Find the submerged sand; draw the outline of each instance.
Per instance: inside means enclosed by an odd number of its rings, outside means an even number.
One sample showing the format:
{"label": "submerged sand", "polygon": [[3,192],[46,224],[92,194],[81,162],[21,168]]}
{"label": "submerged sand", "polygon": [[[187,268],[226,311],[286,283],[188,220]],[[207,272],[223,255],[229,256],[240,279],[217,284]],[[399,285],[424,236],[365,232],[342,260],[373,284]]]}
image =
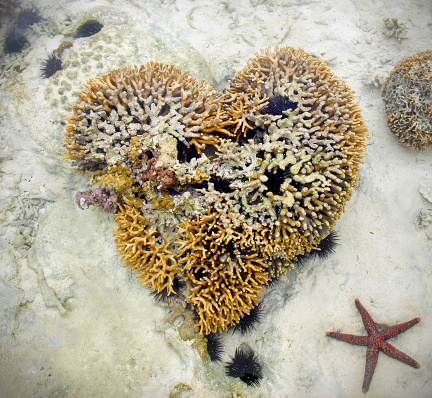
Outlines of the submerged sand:
{"label": "submerged sand", "polygon": [[[21,54],[1,58],[0,87],[0,230],[1,252],[0,283],[0,397],[360,397],[367,349],[327,338],[326,331],[366,334],[353,300],[358,298],[382,327],[421,317],[421,322],[389,342],[416,359],[422,365],[418,370],[380,354],[368,397],[432,397],[430,378],[432,367],[432,288],[431,277],[432,201],[432,165],[431,148],[421,152],[403,146],[388,132],[380,88],[389,71],[405,56],[432,48],[432,4],[428,1],[310,1],[306,0],[172,1],[40,1],[23,5],[35,5],[46,20],[28,31],[30,46]],[[257,50],[270,45],[300,47],[323,60],[354,90],[371,134],[357,189],[335,228],[341,239],[335,253],[325,260],[313,259],[285,277],[264,295],[265,315],[256,330],[244,337],[225,332],[223,360],[228,360],[243,341],[249,343],[261,360],[264,376],[257,389],[224,375],[223,364],[204,363],[190,341],[180,339],[178,325],[166,322],[166,310],[155,303],[146,288],[138,284],[117,257],[112,234],[113,216],[95,208],[81,211],[74,202],[75,191],[87,189],[86,178],[73,174],[70,164],[60,161],[63,151],[60,143],[68,108],[87,79],[108,71],[107,66],[122,67],[152,60],[179,65],[221,90]],[[41,62],[64,41],[73,41],[73,46],[64,53],[65,68],[47,80],[40,75]],[[104,29],[93,37],[77,39],[71,37],[75,27],[90,16],[104,23]],[[396,18],[406,26],[406,38],[389,37],[383,18]],[[0,32],[4,39],[6,24]]]}

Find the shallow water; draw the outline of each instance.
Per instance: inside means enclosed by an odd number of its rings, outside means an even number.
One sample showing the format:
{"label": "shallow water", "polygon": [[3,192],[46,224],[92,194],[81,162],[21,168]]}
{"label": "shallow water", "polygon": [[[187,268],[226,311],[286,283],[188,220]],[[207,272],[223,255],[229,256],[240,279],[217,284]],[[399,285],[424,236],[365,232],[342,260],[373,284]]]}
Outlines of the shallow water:
{"label": "shallow water", "polygon": [[[431,275],[431,149],[421,152],[402,146],[388,130],[380,88],[388,74],[402,57],[431,48],[432,7],[429,1],[220,1],[97,1],[53,2],[41,0],[36,3],[22,2],[24,8],[35,4],[44,20],[25,31],[30,44],[21,52],[0,57],[0,158],[1,166],[0,237],[1,245],[0,288],[1,318],[0,397],[307,397],[360,397],[366,350],[326,338],[326,331],[366,334],[353,300],[358,297],[380,325],[387,326],[421,316],[421,322],[389,342],[421,363],[417,370],[381,354],[368,397],[431,397],[430,385],[432,308]],[[314,258],[290,273],[264,293],[265,310],[262,322],[248,335],[223,333],[223,362],[230,360],[239,344],[246,343],[257,353],[264,369],[259,387],[250,387],[238,379],[226,377],[223,364],[203,362],[192,341],[183,341],[179,335],[180,318],[173,323],[167,322],[167,309],[155,303],[151,295],[122,264],[117,254],[111,229],[116,225],[111,214],[95,208],[81,210],[75,205],[74,192],[88,189],[86,178],[75,174],[69,162],[61,162],[64,120],[87,79],[109,72],[108,67],[117,68],[154,61],[179,65],[218,90],[227,89],[229,81],[259,49],[271,45],[300,47],[323,61],[354,90],[370,134],[357,188],[335,228],[341,240],[334,253],[325,260]],[[40,69],[50,53],[67,40],[74,45],[61,52],[63,70],[43,79]],[[105,25],[100,32],[88,37],[74,38],[76,27],[91,16]],[[397,39],[382,19],[395,18],[407,28]],[[2,42],[13,18],[3,20],[0,35]]]}

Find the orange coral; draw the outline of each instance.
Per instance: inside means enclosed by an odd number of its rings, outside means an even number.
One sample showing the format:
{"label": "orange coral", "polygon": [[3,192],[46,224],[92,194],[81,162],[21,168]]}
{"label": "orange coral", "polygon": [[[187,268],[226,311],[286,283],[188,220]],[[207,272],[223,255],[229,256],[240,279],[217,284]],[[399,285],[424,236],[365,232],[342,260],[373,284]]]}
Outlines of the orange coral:
{"label": "orange coral", "polygon": [[180,261],[183,265],[183,272],[190,287],[191,294],[187,298],[200,318],[197,325],[201,333],[206,334],[223,330],[239,321],[244,314],[248,314],[256,305],[260,298],[259,293],[264,289],[269,277],[264,258],[256,247],[245,247],[242,238],[241,229],[225,228],[216,214],[208,211],[206,215],[196,217],[195,221],[183,220],[179,227],[180,243],[179,253]]}
{"label": "orange coral", "polygon": [[199,82],[188,73],[172,65],[165,65],[155,62],[150,62],[139,67],[127,67],[119,71],[112,71],[110,74],[90,79],[79,96],[79,101],[73,108],[73,116],[69,116],[64,135],[66,152],[65,158],[75,160],[79,171],[93,171],[125,159],[125,154],[131,137],[149,134],[159,134],[163,132],[172,135],[181,142],[195,146],[199,153],[208,144],[217,144],[219,136],[231,136],[230,132],[224,128],[224,116],[221,112],[221,105],[215,97],[215,91],[210,87],[205,87],[204,82]]}
{"label": "orange coral", "polygon": [[115,219],[117,223],[114,234],[118,252],[127,268],[130,268],[133,273],[138,273],[138,282],[151,287],[152,291],[160,292],[166,288],[167,295],[176,294],[173,288],[174,277],[179,274],[180,270],[178,263],[173,253],[170,249],[170,245],[157,229],[148,222],[137,209],[129,205],[120,206],[120,212],[115,215]]}
{"label": "orange coral", "polygon": [[[335,76],[327,65],[318,59],[310,55],[300,48],[284,47],[280,48],[276,46],[273,50],[269,47],[263,50],[253,58],[249,62],[244,69],[236,73],[235,78],[230,82],[229,95],[232,99],[234,109],[242,107],[237,103],[242,97],[243,106],[249,111],[241,114],[251,113],[256,117],[265,114],[266,107],[260,105],[275,95],[287,96],[291,102],[299,107],[299,122],[316,137],[322,132],[334,133],[339,142],[333,146],[333,150],[343,150],[355,164],[360,163],[366,148],[367,128],[361,115],[360,107],[353,99],[353,91],[341,80]],[[237,116],[235,129],[239,138],[238,130],[246,136],[249,129],[246,122]],[[234,114],[236,111],[227,111]]]}
{"label": "orange coral", "polygon": [[275,238],[291,239],[292,234],[304,235],[315,241],[326,236],[344,210],[345,204],[351,197],[353,187],[357,185],[357,176],[366,146],[367,130],[358,104],[354,102],[352,91],[345,82],[334,76],[328,66],[301,49],[270,47],[263,50],[248,62],[245,68],[237,73],[222,101],[225,105],[223,109],[231,118],[230,129],[243,144],[251,138],[260,148],[256,155],[261,157],[260,169],[240,188],[252,192],[252,187],[260,192],[249,196],[260,197],[272,207],[274,214],[278,213],[275,231]]}
{"label": "orange coral", "polygon": [[116,192],[124,204],[115,216],[117,224],[114,234],[118,252],[127,268],[138,274],[138,281],[167,296],[175,294],[189,302],[200,334],[219,332],[237,323],[256,306],[269,279],[286,271],[298,257],[316,248],[338,219],[357,184],[357,177],[368,134],[359,107],[346,83],[337,78],[324,63],[299,49],[275,47],[262,50],[234,78],[226,92],[219,95],[178,68],[153,62],[139,67],[130,67],[90,80],[80,95],[66,126],[65,138],[66,158],[73,160],[79,172],[88,173],[91,182]]}

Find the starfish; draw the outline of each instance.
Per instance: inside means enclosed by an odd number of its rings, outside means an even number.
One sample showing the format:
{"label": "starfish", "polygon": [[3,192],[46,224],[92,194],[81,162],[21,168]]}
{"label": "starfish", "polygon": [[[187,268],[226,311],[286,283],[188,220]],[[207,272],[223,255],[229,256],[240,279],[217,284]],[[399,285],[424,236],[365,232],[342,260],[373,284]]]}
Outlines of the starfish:
{"label": "starfish", "polygon": [[377,325],[370,315],[360,302],[359,299],[355,299],[356,306],[361,315],[364,326],[369,336],[348,334],[333,332],[327,332],[327,336],[355,345],[367,346],[366,361],[365,371],[362,389],[364,393],[368,391],[372,377],[374,373],[378,358],[379,350],[389,356],[416,368],[420,368],[420,364],[412,358],[385,341],[405,331],[413,326],[421,320],[417,317],[407,322],[391,326],[384,330],[378,331]]}

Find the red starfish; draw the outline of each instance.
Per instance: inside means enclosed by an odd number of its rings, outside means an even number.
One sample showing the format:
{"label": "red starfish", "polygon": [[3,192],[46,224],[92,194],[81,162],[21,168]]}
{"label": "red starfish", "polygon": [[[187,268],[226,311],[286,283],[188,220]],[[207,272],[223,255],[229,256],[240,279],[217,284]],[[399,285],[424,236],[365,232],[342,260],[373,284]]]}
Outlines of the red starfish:
{"label": "red starfish", "polygon": [[365,329],[368,333],[368,336],[356,335],[333,332],[327,332],[327,336],[355,345],[368,346],[366,357],[366,363],[362,391],[367,392],[369,388],[375,369],[377,363],[379,350],[385,354],[401,361],[415,368],[419,368],[420,364],[412,358],[394,347],[385,341],[386,340],[399,334],[410,328],[420,321],[420,318],[415,318],[407,322],[391,326],[384,330],[378,331],[376,324],[370,315],[360,302],[359,299],[355,299],[356,306],[361,315]]}

